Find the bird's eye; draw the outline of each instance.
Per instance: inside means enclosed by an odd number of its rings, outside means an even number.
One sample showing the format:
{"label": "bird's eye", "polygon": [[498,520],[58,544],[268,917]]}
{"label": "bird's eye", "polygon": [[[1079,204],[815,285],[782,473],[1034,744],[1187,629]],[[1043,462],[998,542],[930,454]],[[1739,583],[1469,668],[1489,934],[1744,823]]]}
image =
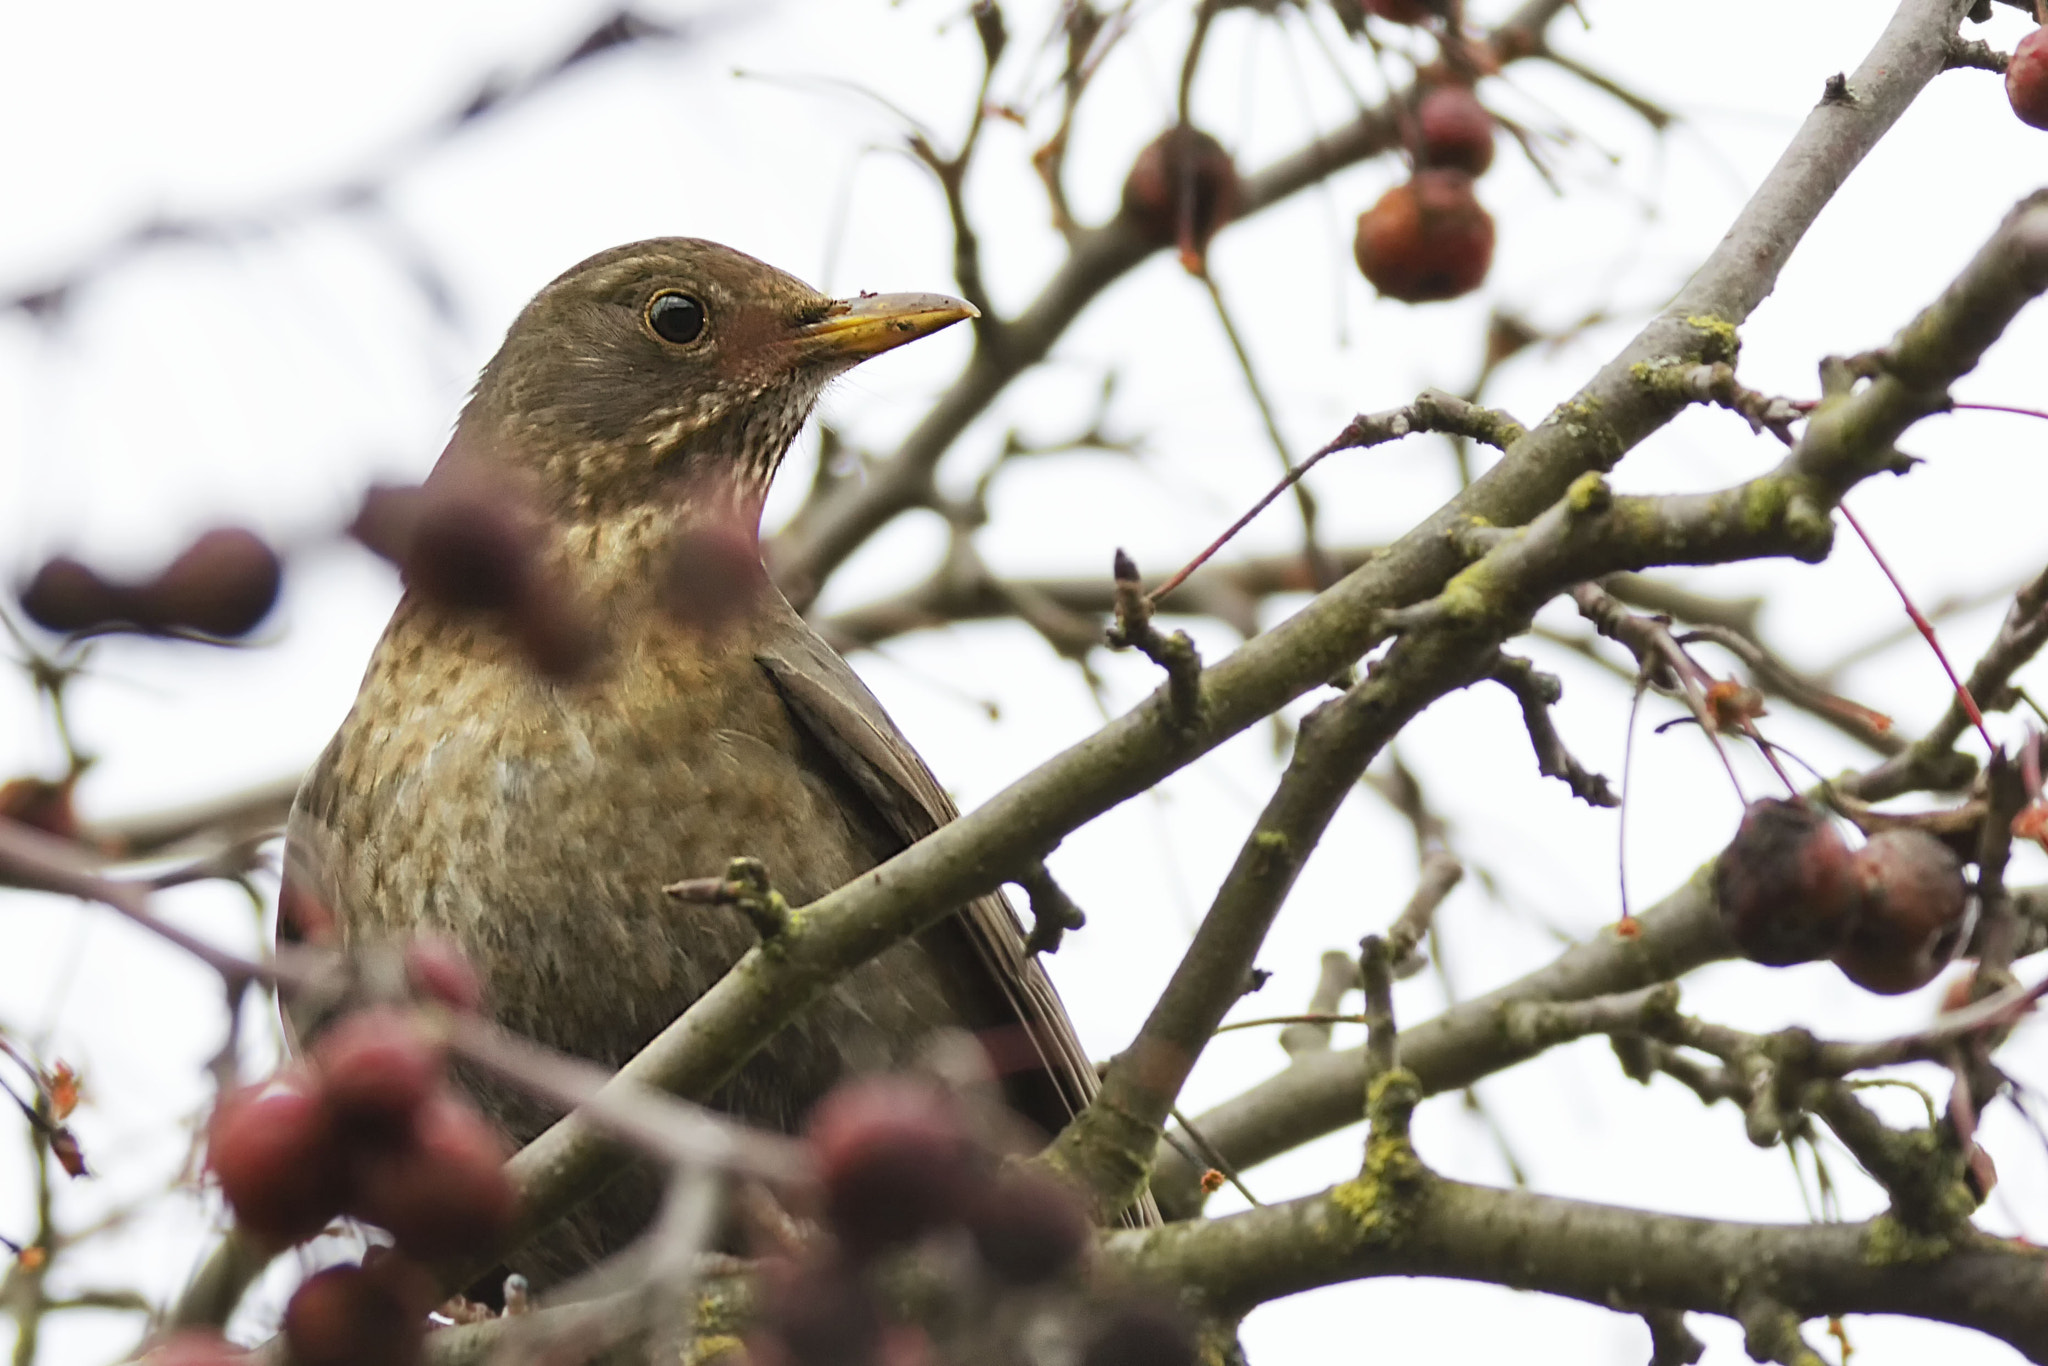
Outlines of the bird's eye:
{"label": "bird's eye", "polygon": [[698,299],[682,293],[670,291],[657,294],[648,304],[645,315],[647,325],[658,337],[675,344],[687,344],[697,339],[703,332],[706,319],[704,306]]}

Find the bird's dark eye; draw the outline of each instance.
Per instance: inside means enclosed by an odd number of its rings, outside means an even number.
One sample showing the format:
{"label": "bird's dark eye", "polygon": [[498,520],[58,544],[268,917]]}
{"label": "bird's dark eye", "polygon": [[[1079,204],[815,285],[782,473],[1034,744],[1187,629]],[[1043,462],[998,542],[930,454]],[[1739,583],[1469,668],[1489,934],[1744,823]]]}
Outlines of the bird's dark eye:
{"label": "bird's dark eye", "polygon": [[649,302],[645,314],[647,325],[659,337],[674,344],[687,344],[697,339],[703,332],[706,319],[704,306],[697,298],[673,291],[658,294]]}

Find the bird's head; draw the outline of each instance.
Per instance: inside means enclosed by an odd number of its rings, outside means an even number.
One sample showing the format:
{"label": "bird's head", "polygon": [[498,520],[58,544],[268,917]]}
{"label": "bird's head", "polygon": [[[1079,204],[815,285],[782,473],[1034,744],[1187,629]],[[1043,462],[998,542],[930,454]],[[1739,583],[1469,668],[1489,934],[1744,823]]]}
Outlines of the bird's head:
{"label": "bird's head", "polygon": [[775,469],[828,380],[867,358],[977,314],[972,305],[937,294],[874,294],[836,300],[747,255],[705,240],[667,237],[626,245],[590,257],[549,284],[524,308],[480,378],[451,445],[451,456],[522,467],[558,515],[599,518],[676,498],[723,501],[755,519]]}

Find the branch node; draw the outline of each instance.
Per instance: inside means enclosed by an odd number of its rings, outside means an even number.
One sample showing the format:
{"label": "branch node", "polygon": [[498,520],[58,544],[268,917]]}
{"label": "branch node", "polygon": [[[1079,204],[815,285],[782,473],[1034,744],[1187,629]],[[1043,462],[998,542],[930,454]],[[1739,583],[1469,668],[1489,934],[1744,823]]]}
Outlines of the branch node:
{"label": "branch node", "polygon": [[1165,672],[1168,712],[1176,727],[1191,731],[1199,718],[1201,704],[1200,687],[1202,663],[1196,647],[1186,632],[1161,633],[1153,623],[1154,603],[1142,590],[1138,569],[1132,559],[1119,548],[1113,562],[1115,621],[1106,633],[1106,641],[1113,649],[1135,648]]}
{"label": "branch node", "polygon": [[1359,968],[1365,999],[1364,1014],[1368,1031],[1365,1061],[1365,1077],[1370,1111],[1372,1097],[1380,1090],[1380,1081],[1398,1068],[1397,1028],[1392,999],[1393,957],[1388,939],[1378,935],[1368,935],[1361,942]]}
{"label": "branch node", "polygon": [[1640,1315],[1649,1329],[1652,1341],[1652,1351],[1649,1366],[1692,1366],[1705,1354],[1706,1346],[1686,1325],[1684,1311],[1652,1308],[1641,1311]]}
{"label": "branch node", "polygon": [[793,913],[785,898],[773,888],[763,862],[750,857],[737,857],[729,860],[724,877],[689,879],[664,886],[663,892],[673,899],[686,903],[730,906],[740,911],[754,927],[763,943],[772,942],[786,933],[793,922]]}
{"label": "branch node", "polygon": [[[1356,960],[1345,954],[1332,950],[1323,952],[1320,960],[1318,981],[1311,994],[1305,1014],[1312,1017],[1332,1016],[1336,1014],[1346,994],[1361,987],[1361,981]],[[1281,1048],[1292,1058],[1329,1051],[1333,1025],[1321,1019],[1295,1022],[1283,1028],[1278,1038]]]}
{"label": "branch node", "polygon": [[1735,1316],[1744,1328],[1746,1348],[1754,1361],[1780,1363],[1780,1366],[1827,1366],[1823,1358],[1805,1342],[1800,1333],[1801,1319],[1795,1312],[1767,1294],[1746,1295],[1737,1306]]}
{"label": "branch node", "polygon": [[1536,670],[1528,659],[1502,654],[1496,661],[1491,677],[1511,692],[1519,702],[1541,774],[1564,781],[1579,800],[1596,807],[1619,807],[1620,799],[1604,776],[1587,769],[1569,752],[1555,726],[1550,710],[1562,696],[1562,684],[1555,676]]}
{"label": "branch node", "polygon": [[1083,928],[1086,923],[1086,915],[1053,878],[1044,862],[1038,861],[1018,876],[1015,882],[1026,892],[1033,918],[1033,923],[1025,944],[1026,954],[1052,953],[1057,951],[1066,932]]}

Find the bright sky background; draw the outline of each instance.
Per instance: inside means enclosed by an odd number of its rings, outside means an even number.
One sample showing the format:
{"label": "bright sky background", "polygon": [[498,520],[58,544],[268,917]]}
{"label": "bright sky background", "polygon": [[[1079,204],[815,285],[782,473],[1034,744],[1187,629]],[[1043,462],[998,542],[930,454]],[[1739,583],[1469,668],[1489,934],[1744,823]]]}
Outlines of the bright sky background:
{"label": "bright sky background", "polygon": [[[33,288],[151,215],[262,218],[262,231],[149,247],[100,271],[53,325],[0,313],[0,571],[18,575],[60,549],[112,568],[149,569],[208,524],[242,521],[298,548],[285,602],[251,652],[113,641],[74,692],[77,731],[102,760],[81,791],[88,814],[137,812],[271,778],[307,763],[341,717],[397,589],[384,566],[328,539],[367,481],[423,475],[476,371],[523,300],[565,266],[609,244],[662,233],[717,237],[837,291],[949,288],[951,248],[938,192],[895,148],[902,125],[858,83],[952,137],[963,127],[979,59],[956,1],[671,5],[692,38],[592,61],[533,100],[424,150],[411,140],[489,73],[542,66],[602,13],[584,0],[297,5],[0,5],[0,294]],[[1350,414],[1469,383],[1490,305],[1558,328],[1599,309],[1615,319],[1511,363],[1489,397],[1531,424],[1591,374],[1709,250],[1833,73],[1856,66],[1891,10],[1866,3],[1676,6],[1592,0],[1552,28],[1559,44],[1683,116],[1661,141],[1624,108],[1559,72],[1525,63],[1481,90],[1496,110],[1570,141],[1546,144],[1560,198],[1507,142],[1480,191],[1501,227],[1494,278],[1478,297],[1420,310],[1375,300],[1349,263],[1351,219],[1401,174],[1388,160],[1354,169],[1219,238],[1213,262],[1297,453],[1322,444]],[[958,445],[941,478],[968,488],[1013,428],[1040,441],[1079,431],[1112,369],[1111,428],[1144,439],[1138,459],[1084,452],[1022,462],[999,477],[979,549],[1000,572],[1105,572],[1118,545],[1154,572],[1182,562],[1267,486],[1275,465],[1204,294],[1163,255],[1121,283]],[[1745,335],[1742,377],[1761,390],[1811,396],[1818,357],[1878,345],[1937,292],[2048,165],[2048,137],[2014,121],[1994,76],[1966,70],[1940,78],[1825,213]],[[161,1185],[180,1164],[224,1015],[206,973],[102,913],[46,897],[0,895],[0,1022],[83,1068],[91,1095],[76,1126],[99,1176],[60,1192],[72,1227]],[[1467,995],[1521,974],[1616,917],[1616,823],[1537,775],[1511,699],[1494,689],[1445,700],[1399,746],[1498,893],[1471,877],[1441,912],[1453,977]],[[1089,1049],[1103,1057],[1127,1043],[1278,773],[1263,727],[1072,837],[1052,865],[1092,918],[1051,963]],[[1701,1215],[1800,1220],[1800,1192],[1783,1153],[1750,1148],[1731,1107],[1705,1111],[1676,1084],[1626,1085],[1603,1043],[1583,1043],[1481,1086],[1536,1190]],[[1264,1307],[1244,1327],[1254,1362],[1641,1362],[1649,1349],[1641,1322],[1574,1303],[1451,1283],[1376,1281]],[[2048,561],[2048,427],[1970,412],[1926,423],[1904,445],[1930,463],[1852,499],[1922,603],[2015,582]],[[1079,675],[1024,628],[986,625],[901,640],[855,663],[969,808],[1101,721]],[[1349,115],[1333,23],[1224,18],[1198,85],[1197,119],[1254,168]],[[1300,1009],[1321,952],[1387,923],[1412,889],[1408,830],[1361,792],[1306,872],[1260,961],[1276,974],[1247,1013]],[[1636,751],[1627,869],[1640,904],[1667,893],[1732,834],[1740,806],[1693,732],[1650,738],[1651,706]],[[1151,3],[1084,106],[1068,168],[1076,213],[1106,217],[1133,153],[1169,121],[1188,4]],[[1767,626],[1797,661],[1816,665],[1904,620],[1873,565],[1846,533],[1826,566],[1746,565],[1692,577],[1712,592],[1768,594]],[[1878,1001],[1822,965],[1776,972],[1735,963],[1687,981],[1686,1008],[1749,1029],[1800,1022],[1828,1036],[1879,1037],[1925,1020],[1935,992]],[[970,185],[993,294],[1006,309],[1027,303],[1062,252],[1027,160],[1054,112],[1048,100],[1027,132],[995,122]],[[1446,447],[1424,439],[1332,460],[1312,477],[1332,545],[1390,539],[1456,489]],[[965,358],[964,330],[892,354],[837,387],[825,410],[857,443],[885,451]],[[1779,450],[1727,413],[1695,412],[1646,442],[1615,477],[1633,491],[1712,488],[1767,468]],[[191,1205],[158,1206],[59,1282],[174,1291],[204,1246]],[[1582,760],[1618,778],[1627,690],[1574,656],[1528,644],[1568,685],[1558,721]],[[2001,1104],[1984,1131],[2004,1178],[1984,1226],[2048,1237],[2045,1143]],[[944,547],[937,518],[909,516],[875,539],[831,586],[828,611],[918,580]],[[1907,643],[1856,669],[1856,694],[1917,732],[1947,701],[1933,658]],[[1959,1330],[1874,1319],[1851,1323],[1859,1365],[2019,1357]],[[2034,308],[1959,395],[2040,407],[2048,311]],[[1489,1131],[1447,1097],[1418,1116],[1421,1154],[1450,1175],[1506,1179]],[[1213,1046],[1183,1100],[1195,1112],[1273,1071],[1283,1058],[1268,1032],[1235,1032]],[[60,751],[25,682],[0,675],[0,774],[55,771]],[[1356,1170],[1355,1130],[1248,1174],[1264,1199],[1316,1190]],[[48,1323],[42,1363],[106,1362],[133,1340],[131,1318],[72,1314]],[[996,94],[1017,101],[1044,90],[1055,66],[1036,52],[1055,5],[1007,3],[1014,40]],[[255,944],[253,908],[231,889],[167,894],[165,912],[227,944]],[[32,1231],[24,1141],[0,1130],[0,1234]],[[1769,732],[1827,773],[1864,759],[1830,732],[1783,715]],[[314,190],[401,167],[361,211],[273,214]],[[1099,658],[1116,711],[1154,686],[1143,661]],[[1284,502],[1241,538],[1245,552],[1292,549],[1297,531]],[[1994,630],[2003,605],[1944,625],[1963,667]],[[405,267],[414,252],[446,277],[450,311],[437,318]],[[1851,1218],[1882,1201],[1839,1152],[1832,1168]],[[1715,1363],[1747,1360],[1730,1324],[1695,1318]],[[1428,974],[1401,987],[1405,1020],[1434,1013],[1443,990]],[[2038,1036],[2004,1055],[2015,1076],[2048,1082]],[[786,515],[809,476],[807,437],[769,515]],[[1345,51],[1343,70],[1368,99],[1381,88],[1366,53]],[[2005,7],[1982,35],[2008,49],[2026,26]],[[1211,624],[1196,632],[1213,659],[1233,642]],[[2038,882],[2045,860],[2023,851],[2014,876]]]}

